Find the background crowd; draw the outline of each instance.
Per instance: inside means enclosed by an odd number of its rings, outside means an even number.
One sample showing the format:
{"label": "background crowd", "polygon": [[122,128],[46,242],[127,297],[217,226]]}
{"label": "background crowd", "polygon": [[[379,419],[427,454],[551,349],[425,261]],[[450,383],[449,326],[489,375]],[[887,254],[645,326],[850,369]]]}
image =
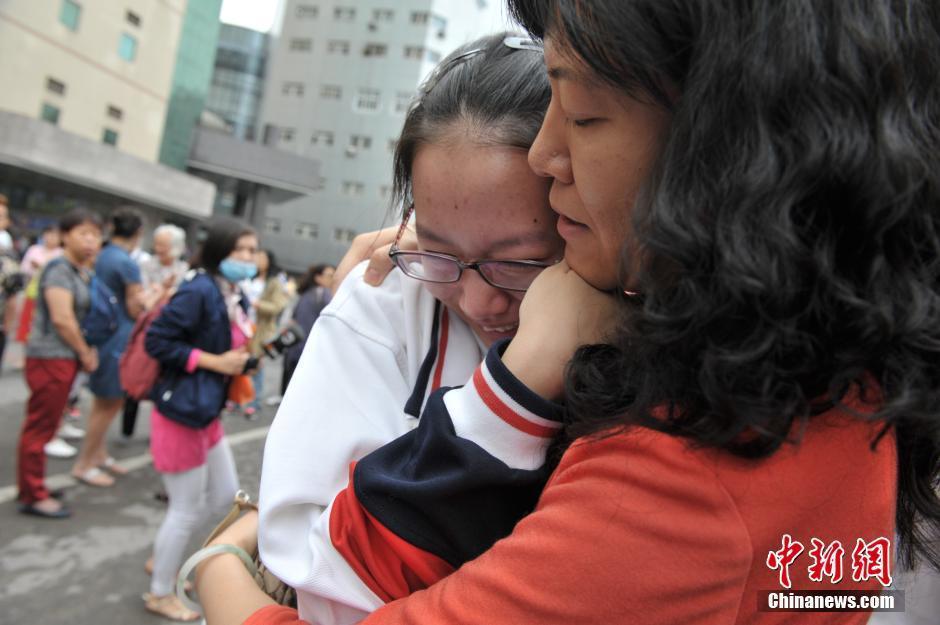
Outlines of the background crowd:
{"label": "background crowd", "polygon": [[[146,233],[140,212],[130,207],[117,210],[105,220],[94,212],[77,208],[35,234],[11,232],[7,199],[0,195],[0,321],[0,366],[23,368],[25,382],[32,391],[18,446],[18,475],[20,511],[45,517],[67,518],[69,510],[42,486],[46,456],[76,459],[71,473],[76,480],[105,489],[127,471],[107,451],[106,433],[118,414],[122,414],[121,433],[126,439],[133,435],[139,412],[139,397],[130,397],[122,386],[118,366],[136,320],[146,317],[149,324],[187,276],[195,246],[181,227],[165,223]],[[292,316],[306,333],[330,297],[331,265],[314,265],[303,275],[292,276],[278,267],[273,252],[258,248],[250,260],[257,274],[237,283],[238,292],[245,298],[250,339],[244,349],[250,356],[260,358],[267,343]],[[277,404],[303,348],[302,342],[287,351],[281,388],[263,389],[262,364],[240,382],[240,394],[226,402],[226,409],[254,419],[261,401]],[[81,321],[92,305],[93,275],[116,299],[116,324],[106,341],[94,346],[82,336]],[[5,346],[12,341],[24,344],[25,361],[4,363]],[[92,395],[91,409],[83,429],[79,424],[78,396],[85,391]],[[66,441],[82,440],[79,449]],[[8,354],[7,362],[15,359],[17,354]]]}

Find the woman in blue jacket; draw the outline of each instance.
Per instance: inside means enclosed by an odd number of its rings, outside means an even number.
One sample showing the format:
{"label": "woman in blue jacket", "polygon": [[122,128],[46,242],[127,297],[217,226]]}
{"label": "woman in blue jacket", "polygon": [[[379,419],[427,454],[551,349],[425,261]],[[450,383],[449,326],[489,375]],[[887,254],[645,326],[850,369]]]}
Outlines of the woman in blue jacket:
{"label": "woman in blue jacket", "polygon": [[152,392],[151,438],[150,447],[155,469],[161,473],[169,499],[168,512],[155,538],[151,591],[144,595],[146,608],[171,619],[189,621],[200,616],[184,607],[173,594],[173,583],[192,532],[210,515],[214,518],[223,515],[238,488],[236,468],[218,416],[223,408],[231,376],[244,372],[248,356],[246,344],[251,335],[246,302],[236,283],[255,275],[253,259],[259,241],[253,229],[236,219],[222,219],[213,223],[193,269],[147,331],[145,345],[148,353],[161,363],[161,375]]}

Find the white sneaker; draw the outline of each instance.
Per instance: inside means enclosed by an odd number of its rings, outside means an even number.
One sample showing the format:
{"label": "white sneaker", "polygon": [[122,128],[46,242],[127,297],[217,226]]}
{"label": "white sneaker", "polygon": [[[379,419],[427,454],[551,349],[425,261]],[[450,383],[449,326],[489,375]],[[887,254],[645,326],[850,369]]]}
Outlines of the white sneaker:
{"label": "white sneaker", "polygon": [[263,403],[268,406],[275,406],[280,404],[282,400],[282,396],[278,395],[274,395],[269,397],[265,399]]}
{"label": "white sneaker", "polygon": [[58,431],[57,436],[64,439],[80,439],[85,436],[85,432],[82,428],[65,421]]}
{"label": "white sneaker", "polygon": [[73,457],[77,454],[78,450],[66,442],[62,438],[56,437],[44,445],[44,451],[47,456],[58,458],[69,458]]}

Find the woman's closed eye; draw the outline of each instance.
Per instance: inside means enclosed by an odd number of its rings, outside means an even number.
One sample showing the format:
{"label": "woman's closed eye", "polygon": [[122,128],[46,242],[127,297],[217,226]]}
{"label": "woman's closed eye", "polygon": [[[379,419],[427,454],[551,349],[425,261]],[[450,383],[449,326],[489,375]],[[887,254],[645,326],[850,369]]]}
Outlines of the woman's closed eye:
{"label": "woman's closed eye", "polygon": [[599,118],[581,118],[577,119],[572,119],[571,121],[574,126],[579,127],[585,127],[590,126],[596,124],[602,120]]}

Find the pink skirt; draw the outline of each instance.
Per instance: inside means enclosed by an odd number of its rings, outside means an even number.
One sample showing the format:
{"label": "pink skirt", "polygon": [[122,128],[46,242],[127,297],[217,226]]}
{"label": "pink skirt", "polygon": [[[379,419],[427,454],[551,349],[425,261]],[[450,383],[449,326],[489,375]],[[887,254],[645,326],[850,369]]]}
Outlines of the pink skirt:
{"label": "pink skirt", "polygon": [[174,473],[190,470],[206,463],[208,451],[218,443],[224,435],[221,420],[216,418],[207,427],[200,429],[191,428],[167,418],[154,408],[151,415],[150,449],[156,471],[163,473]]}

